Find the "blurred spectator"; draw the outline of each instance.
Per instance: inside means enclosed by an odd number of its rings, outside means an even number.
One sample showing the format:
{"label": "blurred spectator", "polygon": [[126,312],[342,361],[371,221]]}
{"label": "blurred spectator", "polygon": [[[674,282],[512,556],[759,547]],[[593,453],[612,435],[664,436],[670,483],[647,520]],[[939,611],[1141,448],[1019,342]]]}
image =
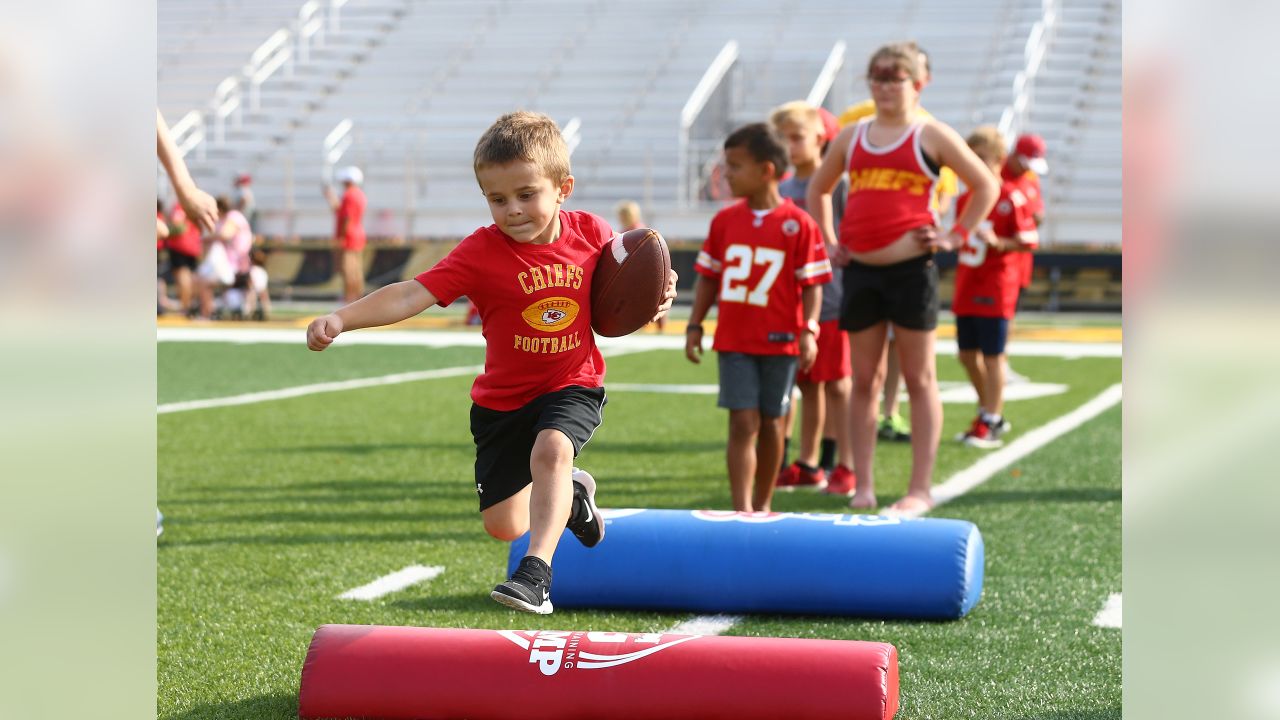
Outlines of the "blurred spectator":
{"label": "blurred spectator", "polygon": [[640,207],[636,202],[630,200],[626,200],[619,203],[616,207],[616,211],[621,232],[625,232],[639,228],[644,226],[641,218]]}
{"label": "blurred spectator", "polygon": [[252,188],[252,178],[250,174],[245,173],[239,175],[235,181],[234,198],[234,206],[246,219],[251,229],[257,229],[257,209],[255,197]]}
{"label": "blurred spectator", "polygon": [[163,252],[165,243],[169,235],[169,226],[164,217],[163,201],[158,199],[157,203],[156,226],[157,293],[157,315],[162,315],[166,312],[177,310],[181,307],[168,297],[168,277],[172,274],[167,254]]}
{"label": "blurred spectator", "polygon": [[324,195],[335,213],[336,221],[334,244],[336,263],[343,278],[344,288],[343,302],[349,304],[363,296],[363,253],[366,241],[363,219],[366,206],[366,197],[360,187],[363,181],[363,173],[359,168],[351,166],[340,169],[335,175],[335,179],[343,184],[345,190],[340,199],[330,185],[323,186]]}
{"label": "blurred spectator", "polygon": [[197,306],[194,297],[194,284],[193,274],[200,262],[203,248],[200,228],[195,222],[190,222],[182,205],[175,203],[169,215],[169,229],[166,245],[171,275],[178,292],[178,305],[180,310],[190,316],[196,314]]}
{"label": "blurred spectator", "polygon": [[200,316],[204,319],[213,319],[215,307],[215,292],[222,290],[238,290],[225,299],[224,307],[239,312],[242,306],[242,290],[248,287],[249,267],[249,254],[252,244],[252,234],[247,221],[239,211],[232,208],[230,199],[221,195],[216,202],[220,217],[205,254],[205,258],[197,272],[200,298]]}
{"label": "blurred spectator", "polygon": [[255,247],[250,252],[250,264],[243,312],[246,317],[261,321],[269,319],[271,311],[271,304],[268,291],[269,277],[265,265],[267,257],[266,251],[260,247]]}

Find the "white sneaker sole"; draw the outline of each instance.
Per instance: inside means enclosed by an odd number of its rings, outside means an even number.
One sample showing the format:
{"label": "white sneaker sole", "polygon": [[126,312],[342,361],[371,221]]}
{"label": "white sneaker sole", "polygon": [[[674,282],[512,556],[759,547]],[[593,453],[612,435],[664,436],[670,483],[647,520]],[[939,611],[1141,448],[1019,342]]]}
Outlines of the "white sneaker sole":
{"label": "white sneaker sole", "polygon": [[532,605],[512,596],[494,590],[491,593],[491,598],[500,604],[519,611],[535,614],[540,614],[544,615],[553,613],[553,606],[549,599],[545,601],[539,606]]}
{"label": "white sneaker sole", "polygon": [[605,534],[605,522],[595,502],[595,498],[597,486],[593,476],[588,472],[575,468],[572,475],[573,480],[583,485],[586,492],[588,506],[592,514],[592,519],[599,529],[599,538],[595,544],[603,541]]}

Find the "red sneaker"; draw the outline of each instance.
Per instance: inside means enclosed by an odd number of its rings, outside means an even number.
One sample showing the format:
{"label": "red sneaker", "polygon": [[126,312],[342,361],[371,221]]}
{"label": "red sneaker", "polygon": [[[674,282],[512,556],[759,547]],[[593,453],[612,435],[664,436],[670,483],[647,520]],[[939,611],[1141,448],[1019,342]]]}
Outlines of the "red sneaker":
{"label": "red sneaker", "polygon": [[775,482],[775,490],[786,491],[793,491],[798,483],[799,475],[799,469],[795,464],[789,465],[779,472]]}
{"label": "red sneaker", "polygon": [[837,465],[831,475],[824,492],[831,495],[839,495],[848,497],[855,495],[856,485],[856,473],[843,465]]}

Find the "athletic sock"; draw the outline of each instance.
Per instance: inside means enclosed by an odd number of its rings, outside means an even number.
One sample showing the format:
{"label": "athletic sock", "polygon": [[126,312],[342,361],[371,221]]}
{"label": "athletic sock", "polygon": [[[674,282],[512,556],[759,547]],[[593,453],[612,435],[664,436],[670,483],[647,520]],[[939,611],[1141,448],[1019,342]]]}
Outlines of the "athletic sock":
{"label": "athletic sock", "polygon": [[788,465],[787,459],[789,456],[789,450],[791,442],[791,438],[784,438],[784,445],[778,472],[782,472]]}
{"label": "athletic sock", "polygon": [[819,464],[825,471],[830,472],[834,469],[836,454],[836,441],[832,438],[823,438],[821,442],[820,460]]}

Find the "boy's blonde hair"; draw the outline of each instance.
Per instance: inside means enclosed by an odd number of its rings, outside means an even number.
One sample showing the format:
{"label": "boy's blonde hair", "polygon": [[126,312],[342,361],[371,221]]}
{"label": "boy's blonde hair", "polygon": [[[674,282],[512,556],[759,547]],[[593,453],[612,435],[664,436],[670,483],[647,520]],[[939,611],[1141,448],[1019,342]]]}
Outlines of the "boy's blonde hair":
{"label": "boy's blonde hair", "polygon": [[780,135],[782,131],[782,127],[787,124],[794,124],[802,127],[807,126],[816,132],[820,140],[825,140],[825,128],[818,108],[805,101],[798,100],[785,103],[772,111],[769,117],[770,125],[774,132]]}
{"label": "boy's blonde hair", "polygon": [[1007,144],[1005,139],[996,127],[991,125],[983,125],[974,129],[965,140],[967,144],[973,152],[986,162],[994,161],[1003,162],[1007,155]]}
{"label": "boy's blonde hair", "polygon": [[555,184],[561,183],[570,175],[569,152],[560,130],[554,121],[544,114],[526,111],[517,111],[501,116],[487,129],[478,142],[473,155],[473,169],[478,172],[482,167],[520,161],[532,163]]}
{"label": "boy's blonde hair", "polygon": [[889,44],[881,47],[872,55],[868,64],[867,72],[869,77],[877,63],[886,60],[893,61],[897,69],[905,71],[912,80],[916,82],[923,80],[923,69],[920,62],[921,52],[917,44],[913,40]]}

